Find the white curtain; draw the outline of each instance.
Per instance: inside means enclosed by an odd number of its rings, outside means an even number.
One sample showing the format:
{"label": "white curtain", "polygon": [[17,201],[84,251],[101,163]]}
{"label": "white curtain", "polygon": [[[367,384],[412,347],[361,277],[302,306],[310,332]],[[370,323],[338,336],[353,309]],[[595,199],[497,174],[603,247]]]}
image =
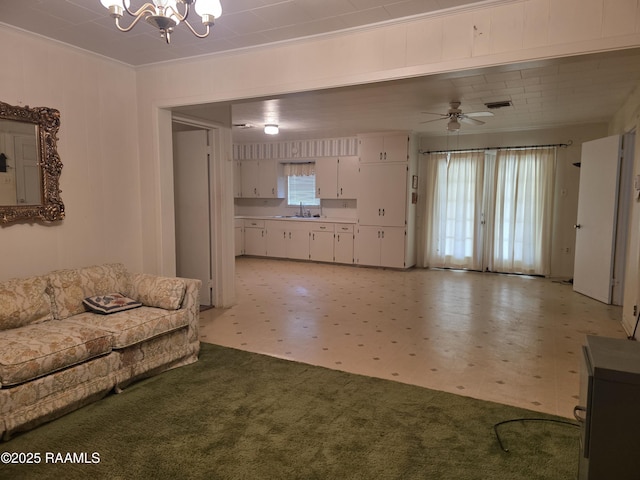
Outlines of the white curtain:
{"label": "white curtain", "polygon": [[547,148],[498,150],[474,152],[456,152],[429,154],[426,160],[425,200],[421,209],[423,221],[422,246],[419,257],[419,265],[426,267],[453,268],[544,275],[550,274],[551,235],[555,165],[555,147]]}
{"label": "white curtain", "polygon": [[284,163],[284,176],[308,176],[315,175],[315,162],[307,162],[305,163]]}
{"label": "white curtain", "polygon": [[555,148],[511,149],[499,150],[496,157],[492,215],[493,219],[493,228],[489,229],[489,257],[488,268],[493,271],[501,272],[548,275],[550,271],[551,241],[551,224],[553,201],[555,166]]}
{"label": "white curtain", "polygon": [[426,253],[424,262],[428,267],[480,269],[482,258],[481,224],[480,219],[482,208],[484,154],[480,152],[463,153],[431,154],[427,160],[428,164],[427,181],[428,203],[425,242]]}

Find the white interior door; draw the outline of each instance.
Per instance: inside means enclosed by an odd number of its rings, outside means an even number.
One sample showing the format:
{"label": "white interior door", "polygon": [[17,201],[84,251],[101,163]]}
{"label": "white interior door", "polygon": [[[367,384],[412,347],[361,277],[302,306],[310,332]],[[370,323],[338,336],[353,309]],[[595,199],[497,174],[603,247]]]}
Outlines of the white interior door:
{"label": "white interior door", "polygon": [[210,184],[207,130],[174,132],[174,176],[176,228],[176,270],[177,276],[200,279],[202,283],[199,302],[203,305],[212,305],[211,265],[210,210]]}
{"label": "white interior door", "polygon": [[573,290],[583,294],[607,304],[611,304],[618,194],[620,159],[620,136],[616,135],[584,143],[582,148],[576,235]]}

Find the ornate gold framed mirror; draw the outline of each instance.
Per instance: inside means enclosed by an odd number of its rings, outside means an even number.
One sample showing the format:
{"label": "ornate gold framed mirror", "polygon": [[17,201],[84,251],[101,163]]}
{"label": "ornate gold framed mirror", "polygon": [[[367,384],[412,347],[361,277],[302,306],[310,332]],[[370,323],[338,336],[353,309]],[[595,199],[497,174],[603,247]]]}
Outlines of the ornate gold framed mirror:
{"label": "ornate gold framed mirror", "polygon": [[49,222],[63,220],[65,213],[64,205],[60,196],[59,182],[62,166],[57,150],[57,136],[60,124],[60,114],[58,110],[46,107],[13,106],[0,101],[0,223],[4,224],[12,222],[38,220]]}

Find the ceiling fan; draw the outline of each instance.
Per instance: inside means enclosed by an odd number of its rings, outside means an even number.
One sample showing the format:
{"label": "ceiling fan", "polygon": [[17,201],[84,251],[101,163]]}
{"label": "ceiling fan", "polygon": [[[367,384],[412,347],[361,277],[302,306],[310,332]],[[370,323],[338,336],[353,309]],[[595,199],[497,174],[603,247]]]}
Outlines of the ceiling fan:
{"label": "ceiling fan", "polygon": [[440,118],[425,121],[419,123],[427,123],[448,119],[447,130],[450,131],[458,131],[460,128],[460,123],[464,123],[474,125],[481,125],[486,122],[477,119],[477,117],[490,117],[494,115],[493,113],[488,111],[465,113],[464,114],[460,108],[461,103],[453,100],[450,104],[450,108],[446,114],[427,112],[421,112],[430,115],[438,115]]}

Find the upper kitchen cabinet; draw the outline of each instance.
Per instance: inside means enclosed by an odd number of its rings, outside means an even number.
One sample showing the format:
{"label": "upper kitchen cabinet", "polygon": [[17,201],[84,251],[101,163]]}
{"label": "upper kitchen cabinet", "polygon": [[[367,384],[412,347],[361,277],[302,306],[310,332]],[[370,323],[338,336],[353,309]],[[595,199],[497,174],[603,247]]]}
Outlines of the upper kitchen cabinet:
{"label": "upper kitchen cabinet", "polygon": [[282,173],[282,166],[277,160],[269,159],[263,159],[261,160],[245,160],[239,161],[240,192],[236,192],[236,196],[242,198],[285,198],[284,185],[284,177]]}
{"label": "upper kitchen cabinet", "polygon": [[392,164],[369,164],[361,166],[359,181],[361,185],[360,194],[358,198],[358,215],[359,223],[365,225],[392,226],[405,226],[407,222],[407,187],[408,165]]}
{"label": "upper kitchen cabinet", "polygon": [[392,162],[407,162],[410,139],[409,135],[402,133],[393,133],[395,134],[358,135],[359,158],[361,163]]}
{"label": "upper kitchen cabinet", "polygon": [[350,199],[356,199],[358,194],[358,156],[345,156],[343,157],[325,157],[317,159],[315,163],[316,179],[316,198],[333,199],[339,198]]}

